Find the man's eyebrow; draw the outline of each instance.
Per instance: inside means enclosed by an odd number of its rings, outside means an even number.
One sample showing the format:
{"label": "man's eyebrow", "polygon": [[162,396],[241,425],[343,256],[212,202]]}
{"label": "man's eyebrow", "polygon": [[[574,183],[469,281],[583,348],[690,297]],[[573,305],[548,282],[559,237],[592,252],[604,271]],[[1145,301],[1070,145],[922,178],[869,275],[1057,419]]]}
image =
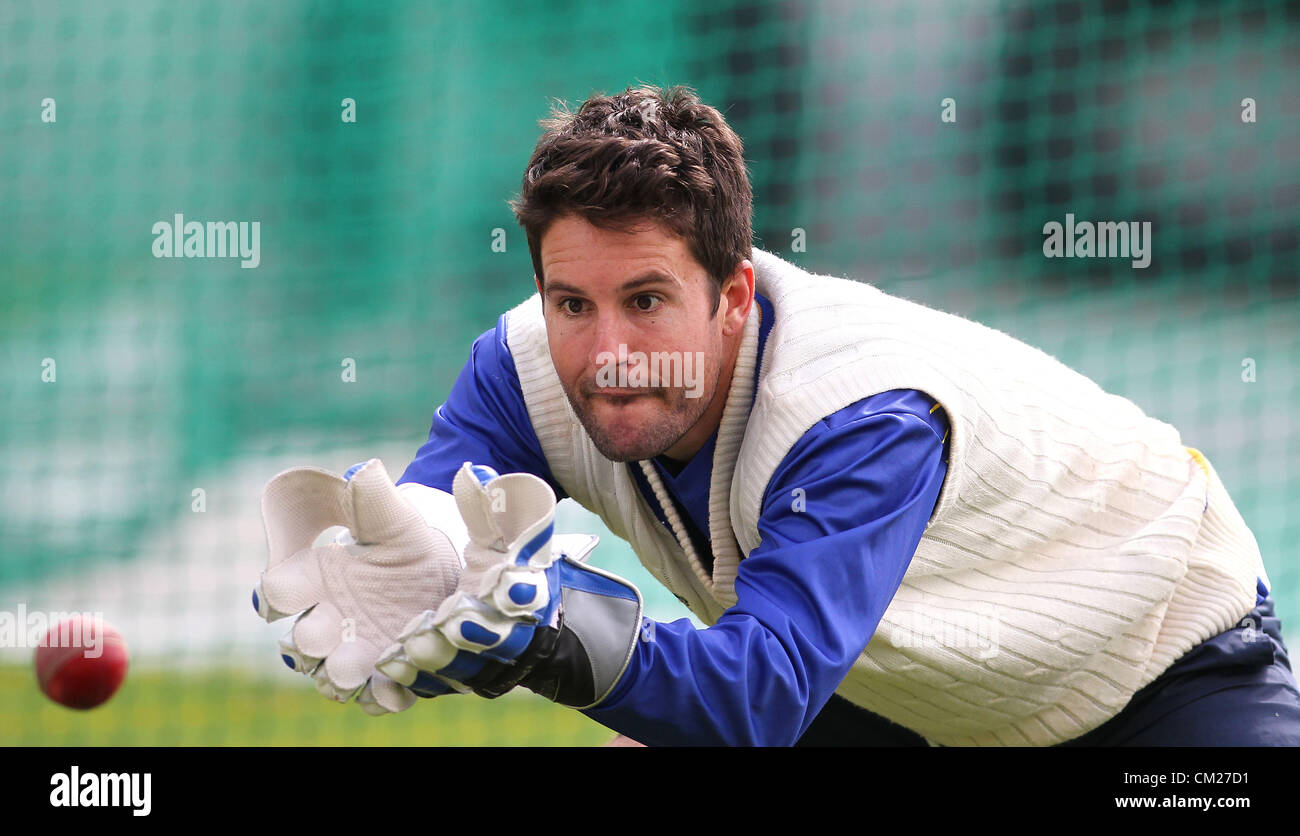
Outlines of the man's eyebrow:
{"label": "man's eyebrow", "polygon": [[[616,289],[620,292],[627,292],[648,285],[663,283],[677,285],[681,282],[670,274],[657,269],[651,269],[632,278]],[[548,295],[554,292],[584,295],[585,290],[558,280],[546,280],[545,285],[545,293]]]}

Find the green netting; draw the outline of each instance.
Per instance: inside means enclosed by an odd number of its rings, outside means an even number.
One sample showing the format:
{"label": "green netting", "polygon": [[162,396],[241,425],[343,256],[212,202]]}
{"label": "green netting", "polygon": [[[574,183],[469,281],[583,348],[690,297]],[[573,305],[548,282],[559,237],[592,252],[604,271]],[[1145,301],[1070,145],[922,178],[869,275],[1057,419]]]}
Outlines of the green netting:
{"label": "green netting", "polygon": [[[1300,3],[711,3],[478,3],[467,9],[420,2],[136,2],[11,2],[0,5],[0,261],[0,543],[0,608],[96,609],[127,631],[140,671],[110,718],[78,725],[24,702],[0,742],[171,742],[163,724],[138,717],[183,702],[188,731],[174,741],[240,742],[264,728],[276,742],[378,740],[335,713],[282,731],[285,698],[313,713],[318,696],[275,665],[274,637],[249,611],[247,593],[265,559],[256,493],[276,469],[306,462],[338,470],[373,454],[399,472],[421,442],[474,337],[530,290],[531,262],[508,208],[551,97],[574,102],[640,82],[689,84],[724,112],[745,141],[755,186],[757,243],[811,269],[873,281],[885,290],[987,322],[1044,349],[1174,425],[1213,461],[1259,541],[1290,636],[1299,617],[1300,463],[1297,212],[1300,207]],[[1069,215],[1092,221],[1151,221],[1154,240],[1150,267],[1133,270],[1128,259],[1045,259],[1042,226]],[[190,220],[260,222],[261,265],[246,270],[230,259],[155,259],[153,225],[180,213]],[[500,715],[442,706],[410,722],[414,741],[492,743]],[[636,577],[661,619],[685,614],[609,536],[602,563]],[[527,742],[587,742],[595,732],[526,704],[513,708],[551,731]],[[0,659],[25,666],[29,650],[7,648]],[[356,123],[341,122],[342,99],[356,100]],[[1242,122],[1242,98],[1254,99],[1257,121]],[[584,528],[593,521],[570,509],[564,524]],[[45,98],[55,100],[56,122],[42,121]],[[939,119],[951,97],[957,121]]]}

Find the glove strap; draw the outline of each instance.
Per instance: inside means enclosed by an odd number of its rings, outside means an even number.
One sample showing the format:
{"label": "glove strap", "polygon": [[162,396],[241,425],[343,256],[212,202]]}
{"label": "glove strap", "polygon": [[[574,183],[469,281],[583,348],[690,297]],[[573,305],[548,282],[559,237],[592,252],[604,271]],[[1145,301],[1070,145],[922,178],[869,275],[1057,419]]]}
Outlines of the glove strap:
{"label": "glove strap", "polygon": [[502,695],[518,684],[554,702],[576,708],[591,708],[603,701],[625,673],[641,630],[643,603],[638,589],[625,579],[565,556],[555,564],[562,593],[558,626],[539,628],[526,649],[511,666],[494,662],[466,683],[481,696],[492,698]]}

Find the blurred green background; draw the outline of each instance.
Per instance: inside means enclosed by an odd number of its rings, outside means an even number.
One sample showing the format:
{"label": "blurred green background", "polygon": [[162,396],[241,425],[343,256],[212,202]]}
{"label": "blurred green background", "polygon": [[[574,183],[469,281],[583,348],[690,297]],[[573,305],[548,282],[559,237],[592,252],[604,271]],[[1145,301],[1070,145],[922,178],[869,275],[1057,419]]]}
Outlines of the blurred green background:
{"label": "blurred green background", "polygon": [[[756,191],[756,243],[812,270],[868,280],[885,290],[985,322],[1040,347],[1177,428],[1214,463],[1260,543],[1290,642],[1300,641],[1300,356],[1297,231],[1300,182],[1300,2],[1006,2],[972,3],[634,2],[458,5],[415,2],[7,2],[0,4],[0,388],[0,609],[97,610],[123,631],[135,657],[124,691],[106,707],[78,715],[45,702],[34,687],[28,648],[0,648],[0,744],[221,744],[226,743],[593,744],[611,735],[593,722],[528,695],[426,702],[401,717],[377,719],[325,702],[279,663],[274,642],[288,625],[262,625],[247,600],[266,558],[257,502],[262,483],[281,468],[309,463],[335,470],[378,454],[396,477],[414,455],[476,336],[532,290],[528,248],[508,209],[550,104],[643,83],[692,85],[743,137]],[[1151,220],[1155,236],[1151,267],[1135,271],[1127,259],[1044,259],[1042,226],[1071,212],[1080,220]],[[152,226],[179,213],[198,221],[260,221],[261,265],[243,270],[236,259],[154,259]],[[656,618],[686,614],[608,534],[596,562],[637,579]],[[591,515],[567,506],[561,528],[598,530]],[[1257,122],[1241,121],[1244,97],[1256,100]],[[951,97],[957,121],[940,122],[941,100]],[[356,122],[341,121],[343,98],[355,100]]]}

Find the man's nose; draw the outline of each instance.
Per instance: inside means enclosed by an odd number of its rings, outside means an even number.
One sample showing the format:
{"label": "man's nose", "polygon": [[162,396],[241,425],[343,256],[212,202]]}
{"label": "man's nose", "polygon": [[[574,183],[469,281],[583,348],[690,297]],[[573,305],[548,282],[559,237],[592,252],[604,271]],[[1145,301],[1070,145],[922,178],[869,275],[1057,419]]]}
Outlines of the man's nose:
{"label": "man's nose", "polygon": [[620,345],[625,345],[625,339],[624,324],[621,316],[616,313],[603,313],[597,318],[591,349],[591,355],[589,359],[593,365],[599,366],[603,362],[608,360],[609,356],[618,357]]}

